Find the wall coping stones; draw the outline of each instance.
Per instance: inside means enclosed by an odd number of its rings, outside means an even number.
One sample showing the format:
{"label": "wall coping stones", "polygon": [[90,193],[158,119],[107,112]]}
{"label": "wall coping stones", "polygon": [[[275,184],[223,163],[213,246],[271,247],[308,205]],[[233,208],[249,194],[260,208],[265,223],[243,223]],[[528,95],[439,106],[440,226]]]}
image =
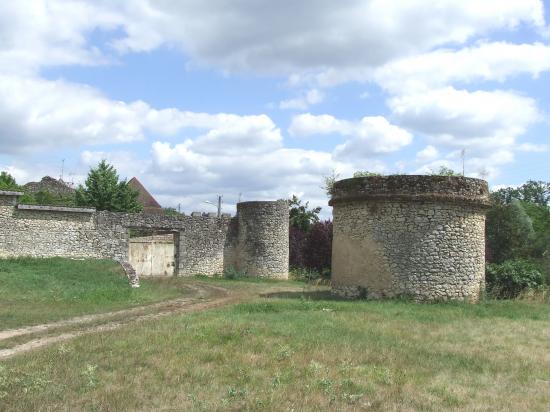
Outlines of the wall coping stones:
{"label": "wall coping stones", "polygon": [[473,205],[481,207],[487,207],[491,205],[487,181],[479,179],[457,176],[400,175],[391,175],[389,176],[376,176],[360,177],[341,180],[334,183],[332,197],[329,202],[330,207],[339,202],[362,200],[376,200],[426,202],[426,201]]}
{"label": "wall coping stones", "polygon": [[6,191],[0,190],[0,196],[22,196],[24,193],[16,191]]}
{"label": "wall coping stones", "polygon": [[82,213],[95,213],[97,209],[89,208],[63,207],[55,206],[32,205],[17,204],[17,209],[24,210],[33,210],[46,211],[59,212]]}

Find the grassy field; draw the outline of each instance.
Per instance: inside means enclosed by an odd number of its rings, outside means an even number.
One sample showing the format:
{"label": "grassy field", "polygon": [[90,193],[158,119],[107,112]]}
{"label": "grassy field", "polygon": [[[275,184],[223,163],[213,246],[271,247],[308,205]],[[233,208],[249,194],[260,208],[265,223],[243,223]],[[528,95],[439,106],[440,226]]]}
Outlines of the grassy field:
{"label": "grassy field", "polygon": [[18,258],[16,259],[0,259],[0,330],[29,325],[37,324],[84,314],[103,312],[159,301],[180,296],[184,291],[178,279],[142,279],[140,288],[134,290],[128,286],[128,281],[118,263],[106,260],[73,260],[58,258],[44,259]]}
{"label": "grassy field", "polygon": [[[12,358],[0,364],[0,409],[11,410],[131,411],[168,410],[467,410],[513,410],[546,411],[550,401],[550,305],[516,302],[489,302],[477,305],[455,304],[422,305],[405,302],[352,302],[334,301],[318,295],[312,299],[296,294],[254,300],[229,307],[188,315],[174,315],[163,319],[135,324],[115,331],[86,336]],[[240,289],[251,287],[258,288],[258,282],[219,282]]]}

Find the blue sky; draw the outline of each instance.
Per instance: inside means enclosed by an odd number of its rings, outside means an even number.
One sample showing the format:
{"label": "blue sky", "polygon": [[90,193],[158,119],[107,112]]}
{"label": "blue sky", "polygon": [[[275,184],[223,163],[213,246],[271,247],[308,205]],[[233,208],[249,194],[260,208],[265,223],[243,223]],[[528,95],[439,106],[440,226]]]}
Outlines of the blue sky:
{"label": "blue sky", "polygon": [[550,137],[550,30],[544,16],[549,4],[538,0],[390,1],[373,0],[277,2],[252,0],[118,1],[29,0],[3,3],[0,7],[0,169],[11,172],[21,184],[47,175],[60,176],[61,160],[65,159],[64,180],[81,183],[89,168],[104,158],[115,165],[123,178],[137,176],[164,206],[181,206],[184,211],[208,210],[204,202],[222,193],[228,211],[232,211],[239,196],[245,200],[286,198],[295,193],[314,205],[323,206],[325,217],[331,215],[322,187],[323,177],[335,172],[344,179],[358,169],[388,173],[426,173],[444,166],[461,171],[460,150],[466,149],[466,175],[486,178],[493,187],[521,184],[528,179],[549,180]]}

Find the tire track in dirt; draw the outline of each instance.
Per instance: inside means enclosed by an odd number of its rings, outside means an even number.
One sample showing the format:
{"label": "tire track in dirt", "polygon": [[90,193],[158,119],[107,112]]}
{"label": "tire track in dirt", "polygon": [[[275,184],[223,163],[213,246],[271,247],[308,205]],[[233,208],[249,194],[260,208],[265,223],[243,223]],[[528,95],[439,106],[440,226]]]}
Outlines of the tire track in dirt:
{"label": "tire track in dirt", "polygon": [[[242,300],[242,296],[231,293],[228,289],[210,285],[192,285],[188,286],[197,292],[198,296],[174,299],[167,301],[116,311],[92,315],[81,316],[62,321],[9,330],[0,332],[0,341],[20,336],[47,332],[51,330],[68,326],[82,327],[94,322],[106,321],[98,325],[94,325],[84,329],[75,331],[69,331],[54,335],[35,338],[7,349],[0,350],[0,360],[8,358],[28,351],[88,334],[113,330],[132,323],[159,318],[177,313],[190,313],[222,306]],[[112,322],[112,318],[128,315],[128,319]],[[154,309],[154,313],[143,313]]]}

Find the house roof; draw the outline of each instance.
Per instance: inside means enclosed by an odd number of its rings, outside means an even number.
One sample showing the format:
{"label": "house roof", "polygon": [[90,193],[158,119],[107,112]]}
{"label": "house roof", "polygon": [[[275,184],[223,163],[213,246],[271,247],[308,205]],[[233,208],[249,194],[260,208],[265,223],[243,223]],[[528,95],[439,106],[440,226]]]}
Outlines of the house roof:
{"label": "house roof", "polygon": [[127,184],[138,192],[138,201],[144,208],[144,210],[158,209],[162,209],[162,207],[155,199],[147,190],[139,180],[134,176]]}

